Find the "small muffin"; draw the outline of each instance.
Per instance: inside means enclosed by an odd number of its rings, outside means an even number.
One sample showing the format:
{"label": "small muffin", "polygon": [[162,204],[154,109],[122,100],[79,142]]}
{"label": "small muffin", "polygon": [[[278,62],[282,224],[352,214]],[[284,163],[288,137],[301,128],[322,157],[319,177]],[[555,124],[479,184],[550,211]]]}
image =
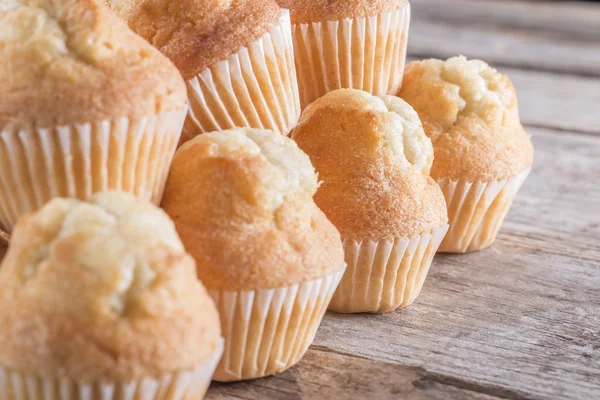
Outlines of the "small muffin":
{"label": "small muffin", "polygon": [[330,91],[343,88],[351,88],[363,90],[376,95],[395,94],[401,86],[406,55],[408,32],[410,17],[410,6],[407,0],[277,0],[280,6],[290,10],[291,14],[296,66],[302,108]]}
{"label": "small muffin", "polygon": [[168,0],[106,0],[107,4],[128,22],[131,28],[149,41],[171,59],[177,66],[186,80],[190,105],[189,115],[185,124],[183,142],[201,133],[238,127],[247,127],[271,129],[287,135],[297,121],[300,113],[299,98],[294,63],[289,14],[281,10],[274,0],[182,0],[175,2]]}
{"label": "small muffin", "polygon": [[469,60],[461,56],[442,61],[432,59],[410,63],[406,70],[405,83],[399,95],[415,108],[421,119],[426,133],[432,140],[435,156],[431,174],[441,187],[447,201],[450,227],[439,251],[462,253],[483,249],[491,245],[519,189],[529,174],[533,160],[533,147],[529,137],[520,123],[516,96],[514,88],[508,77],[498,72],[481,60]]}
{"label": "small muffin", "polygon": [[247,128],[204,134],[190,141],[177,151],[168,181],[162,208],[172,217],[186,249],[195,257],[199,276],[217,304],[225,337],[225,352],[214,376],[215,380],[226,381],[256,378],[283,371],[298,362],[313,340],[317,329],[344,270],[344,258],[339,233],[313,201],[313,196],[318,186],[317,177],[309,159],[292,140],[274,132]]}
{"label": "small muffin", "polygon": [[20,216],[37,209],[53,197],[70,197],[84,199],[97,192],[113,189],[131,192],[144,199],[160,202],[169,166],[179,140],[187,108],[184,82],[174,65],[158,51],[134,33],[103,5],[93,0],[15,0],[0,8],[0,142],[0,228],[10,232]]}
{"label": "small muffin", "polygon": [[323,182],[316,194],[315,201],[341,233],[348,268],[334,296],[329,308],[338,312],[386,312],[410,305],[419,294],[434,255],[447,229],[447,214],[443,196],[439,188],[429,175],[433,154],[431,143],[424,132],[416,112],[401,99],[391,96],[376,97],[365,92],[343,88],[329,93],[306,108],[293,132],[293,138],[310,157]]}
{"label": "small muffin", "polygon": [[71,199],[55,198],[38,211],[21,218],[12,236],[11,246],[0,268],[0,392],[2,399],[59,400],[127,399],[164,400],[202,399],[223,349],[217,311],[212,300],[196,277],[194,260],[185,251],[172,222],[162,211],[153,205],[122,192],[106,192],[92,196],[88,202]]}

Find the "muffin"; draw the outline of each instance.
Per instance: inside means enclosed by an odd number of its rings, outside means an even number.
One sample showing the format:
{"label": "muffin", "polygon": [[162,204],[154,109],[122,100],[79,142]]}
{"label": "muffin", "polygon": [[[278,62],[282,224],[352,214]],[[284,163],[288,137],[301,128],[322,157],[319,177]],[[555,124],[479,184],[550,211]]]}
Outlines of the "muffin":
{"label": "muffin", "polygon": [[442,61],[434,59],[410,63],[407,67],[403,87],[399,95],[415,108],[421,119],[426,133],[432,140],[435,156],[431,174],[441,187],[447,202],[450,225],[449,231],[440,247],[440,251],[462,253],[483,249],[491,245],[519,189],[529,174],[533,160],[533,148],[529,137],[520,123],[516,94],[513,86],[508,77],[498,72],[481,60],[469,60],[461,56]]}
{"label": "muffin", "polygon": [[217,311],[212,300],[196,277],[194,261],[185,251],[169,218],[154,205],[121,192],[105,192],[91,197],[88,202],[72,199],[55,198],[39,210],[20,219],[12,236],[11,246],[0,268],[0,373],[0,397],[4,400],[119,400],[128,399],[165,400],[202,399],[223,349]]}
{"label": "muffin", "polygon": [[345,268],[342,246],[339,233],[314,202],[313,197],[318,185],[317,178],[309,159],[292,140],[275,132],[245,128],[204,134],[188,142],[177,151],[170,174],[162,206],[173,219],[185,247],[196,260],[198,275],[215,301],[220,314],[226,349],[213,378],[219,382],[257,378],[283,371],[298,362],[313,340],[317,329]]}
{"label": "muffin", "polygon": [[429,175],[433,154],[431,143],[424,132],[416,112],[406,103],[394,96],[377,97],[362,91],[350,89],[341,89],[327,94],[307,107],[292,134],[301,149],[308,154],[323,182],[315,196],[316,203],[339,230],[343,241],[347,269],[329,307],[338,313],[364,312],[381,313],[408,306],[419,294],[435,253],[448,228],[446,206],[440,189]]}
{"label": "muffin", "polygon": [[376,95],[396,94],[401,85],[406,55],[408,32],[410,17],[410,6],[407,0],[277,0],[280,6],[290,10],[295,53],[296,67],[302,108],[330,91],[343,88],[351,88],[363,90]]}
{"label": "muffin", "polygon": [[0,82],[0,228],[10,232],[20,216],[37,209],[53,197],[68,197],[84,199],[93,193],[113,189],[131,192],[144,199],[160,202],[169,166],[179,140],[187,108],[184,82],[177,70],[167,58],[134,33],[104,6],[93,0],[15,0],[0,8]]}
{"label": "muffin", "polygon": [[182,142],[202,133],[239,127],[271,129],[287,135],[296,123],[300,113],[298,91],[294,63],[289,12],[283,12],[273,0],[180,0],[175,3],[169,0],[105,0],[109,5],[128,22],[131,28],[149,41],[171,59],[179,69],[187,82],[190,110],[185,126]]}

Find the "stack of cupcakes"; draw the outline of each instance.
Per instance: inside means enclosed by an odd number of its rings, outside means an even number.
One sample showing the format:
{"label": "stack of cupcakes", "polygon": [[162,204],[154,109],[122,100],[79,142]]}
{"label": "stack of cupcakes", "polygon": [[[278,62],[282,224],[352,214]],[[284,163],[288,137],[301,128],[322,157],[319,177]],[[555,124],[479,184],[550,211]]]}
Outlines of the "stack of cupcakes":
{"label": "stack of cupcakes", "polygon": [[[461,57],[413,62],[404,69],[410,12],[407,0],[104,0],[14,0],[0,6],[0,80],[0,260],[0,398],[10,400],[177,400],[202,398],[211,380],[230,381],[258,378],[286,370],[299,361],[312,342],[327,308],[339,312],[389,312],[410,305],[419,295],[436,251],[463,253],[489,247],[532,165],[533,147],[519,120],[516,96],[509,79],[481,61]],[[11,241],[5,256],[3,243]]]}

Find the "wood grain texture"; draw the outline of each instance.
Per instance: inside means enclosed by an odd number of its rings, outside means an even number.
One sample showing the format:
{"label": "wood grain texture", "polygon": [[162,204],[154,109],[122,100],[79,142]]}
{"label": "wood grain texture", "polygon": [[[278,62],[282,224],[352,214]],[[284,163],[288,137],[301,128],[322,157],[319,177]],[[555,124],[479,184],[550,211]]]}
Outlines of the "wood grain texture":
{"label": "wood grain texture", "polygon": [[425,57],[434,56],[443,58],[458,54],[484,59],[495,64],[537,70],[600,77],[600,54],[599,50],[600,24],[600,4],[588,2],[564,2],[489,0],[413,0],[411,28],[409,35],[409,53],[415,56]]}
{"label": "wood grain texture", "polygon": [[[361,358],[350,355],[335,353],[323,348],[312,347],[298,365],[279,375],[254,381],[223,384],[213,383],[206,400],[242,399],[271,400],[320,399],[364,399],[369,398],[381,400],[392,399],[426,400],[470,400],[486,400],[499,399],[495,396],[484,393],[493,389],[476,386],[466,387],[440,375],[428,374],[423,369]],[[502,395],[507,392],[496,392]]]}

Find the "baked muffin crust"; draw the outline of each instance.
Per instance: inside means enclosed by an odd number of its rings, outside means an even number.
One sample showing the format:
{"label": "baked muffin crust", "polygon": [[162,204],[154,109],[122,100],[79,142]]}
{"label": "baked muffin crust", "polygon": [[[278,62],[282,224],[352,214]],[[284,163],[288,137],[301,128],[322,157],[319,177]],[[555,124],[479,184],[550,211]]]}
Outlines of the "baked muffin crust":
{"label": "baked muffin crust", "polygon": [[392,11],[408,5],[408,0],[301,0],[277,0],[280,7],[291,10],[292,23],[296,23],[301,24],[315,22],[334,21],[349,18],[357,18],[376,15]]}
{"label": "baked muffin crust", "polygon": [[411,107],[398,98],[391,96],[376,97],[361,91],[350,89],[343,89],[328,93],[307,107],[292,135],[300,147],[309,155],[323,182],[316,194],[315,201],[339,230],[343,238],[380,240],[411,236],[429,232],[447,222],[446,204],[439,187],[428,175],[433,159],[433,151],[430,140],[425,135],[417,115]]}
{"label": "baked muffin crust", "polygon": [[263,36],[280,19],[281,11],[275,0],[106,0],[107,4],[128,22],[129,26],[171,59],[187,81],[216,63],[223,60]]}
{"label": "baked muffin crust", "polygon": [[205,362],[215,351],[220,335],[220,322],[215,306],[196,276],[194,261],[185,251],[169,218],[159,209],[128,194],[116,192],[106,192],[94,196],[87,202],[70,199],[55,199],[38,211],[21,219],[11,238],[11,246],[0,268],[0,346],[0,365],[11,370],[37,376],[50,378],[65,377],[72,380],[91,382],[102,381],[123,382],[191,369]]}
{"label": "baked muffin crust", "polygon": [[517,100],[515,90],[508,77],[498,72],[481,60],[468,60],[463,56],[451,58],[446,61],[432,59],[410,63],[405,70],[404,83],[398,95],[414,107],[421,119],[426,133],[431,139],[434,147],[435,157],[431,173],[432,177],[436,179],[444,178],[487,181],[504,179],[518,174],[526,169],[533,162],[533,148],[530,140],[520,123]]}
{"label": "baked muffin crust", "polygon": [[316,175],[308,157],[290,139],[271,131],[247,129],[236,129],[200,135],[180,148],[175,156],[165,191],[162,206],[175,222],[178,231],[186,248],[196,259],[199,277],[209,289],[233,291],[276,288],[320,278],[343,267],[344,258],[339,233],[316,205],[312,198],[318,186]]}
{"label": "baked muffin crust", "polygon": [[0,9],[0,82],[0,129],[34,125],[40,128],[110,119],[123,116],[143,116],[183,108],[186,103],[186,89],[180,74],[168,59],[132,31],[103,5],[93,0],[11,0]]}

